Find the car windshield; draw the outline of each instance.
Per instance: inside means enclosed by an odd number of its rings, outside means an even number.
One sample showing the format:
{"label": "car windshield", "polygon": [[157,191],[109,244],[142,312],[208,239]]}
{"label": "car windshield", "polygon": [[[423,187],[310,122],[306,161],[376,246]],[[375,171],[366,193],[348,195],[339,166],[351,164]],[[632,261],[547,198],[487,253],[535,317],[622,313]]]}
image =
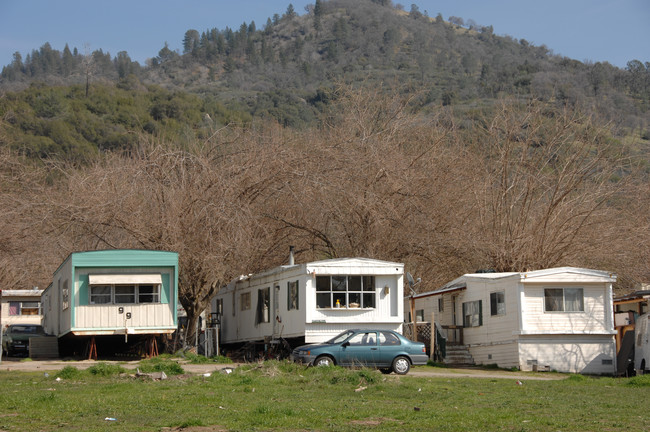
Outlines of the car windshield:
{"label": "car windshield", "polygon": [[20,334],[39,334],[44,333],[43,328],[40,326],[36,326],[21,325],[17,326],[13,326],[10,331],[13,333]]}
{"label": "car windshield", "polygon": [[354,331],[349,330],[343,332],[331,339],[326,342],[326,343],[330,344],[334,344],[341,343],[348,339],[351,335],[355,333]]}

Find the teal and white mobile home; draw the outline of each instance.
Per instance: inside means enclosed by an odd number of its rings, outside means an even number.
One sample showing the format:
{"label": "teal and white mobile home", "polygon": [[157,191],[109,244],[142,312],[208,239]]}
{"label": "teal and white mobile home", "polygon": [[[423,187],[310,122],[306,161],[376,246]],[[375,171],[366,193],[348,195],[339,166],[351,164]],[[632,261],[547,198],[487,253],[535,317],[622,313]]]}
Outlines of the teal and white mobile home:
{"label": "teal and white mobile home", "polygon": [[174,252],[145,250],[102,250],[98,251],[77,252],[70,254],[54,273],[52,282],[42,294],[43,324],[47,333],[58,336],[97,336],[124,335],[125,340],[129,335],[144,335],[153,336],[173,333],[177,326],[178,280],[178,254]]}

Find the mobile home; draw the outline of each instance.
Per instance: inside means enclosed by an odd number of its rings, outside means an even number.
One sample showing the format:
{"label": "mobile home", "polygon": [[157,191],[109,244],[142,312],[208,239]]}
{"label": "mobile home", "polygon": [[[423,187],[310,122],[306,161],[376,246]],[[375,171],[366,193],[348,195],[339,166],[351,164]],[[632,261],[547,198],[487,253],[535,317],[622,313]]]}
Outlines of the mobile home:
{"label": "mobile home", "polygon": [[476,364],[495,364],[501,367],[516,367],[522,370],[538,369],[591,374],[615,374],[616,349],[613,317],[612,286],[617,277],[609,272],[579,268],[563,267],[528,272],[488,273],[466,274],[450,282],[438,290],[413,296],[415,315],[426,319],[432,316],[446,334],[447,346],[455,344],[465,346]]}
{"label": "mobile home", "polygon": [[213,299],[212,310],[220,314],[221,330],[221,343],[228,344],[283,338],[289,340],[292,345],[324,341],[349,328],[374,328],[401,331],[403,319],[403,264],[364,258],[349,258],[318,261],[294,265],[292,257],[289,265],[282,266],[257,274],[240,277],[221,290]]}
{"label": "mobile home", "polygon": [[9,325],[16,324],[36,324],[40,325],[42,320],[41,299],[43,290],[37,288],[33,289],[1,290],[1,296],[0,320],[3,328]]}
{"label": "mobile home", "polygon": [[66,338],[83,338],[99,336],[122,336],[126,343],[130,335],[154,337],[158,335],[174,333],[177,325],[178,271],[178,254],[174,252],[143,250],[103,250],[71,253],[54,273],[52,282],[43,293],[43,324],[47,333]]}

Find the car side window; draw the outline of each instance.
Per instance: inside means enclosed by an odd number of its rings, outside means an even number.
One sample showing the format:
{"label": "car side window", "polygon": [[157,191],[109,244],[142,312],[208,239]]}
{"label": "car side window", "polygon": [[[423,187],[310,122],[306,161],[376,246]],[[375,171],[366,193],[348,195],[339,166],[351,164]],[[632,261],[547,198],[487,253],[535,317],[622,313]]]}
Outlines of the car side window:
{"label": "car side window", "polygon": [[379,332],[379,339],[380,345],[385,346],[391,346],[400,345],[400,341],[399,338],[392,333],[388,332]]}
{"label": "car side window", "polygon": [[375,335],[377,335],[373,332],[369,332],[367,333],[359,333],[350,338],[348,342],[349,342],[351,346],[365,346],[376,345]]}

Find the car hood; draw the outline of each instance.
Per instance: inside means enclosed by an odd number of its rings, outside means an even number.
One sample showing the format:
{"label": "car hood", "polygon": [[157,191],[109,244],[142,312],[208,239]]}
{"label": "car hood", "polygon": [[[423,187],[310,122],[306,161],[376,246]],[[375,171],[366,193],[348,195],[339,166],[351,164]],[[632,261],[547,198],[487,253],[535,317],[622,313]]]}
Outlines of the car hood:
{"label": "car hood", "polygon": [[312,350],[325,347],[330,347],[334,345],[335,344],[325,343],[321,343],[317,344],[309,344],[300,346],[295,350]]}

